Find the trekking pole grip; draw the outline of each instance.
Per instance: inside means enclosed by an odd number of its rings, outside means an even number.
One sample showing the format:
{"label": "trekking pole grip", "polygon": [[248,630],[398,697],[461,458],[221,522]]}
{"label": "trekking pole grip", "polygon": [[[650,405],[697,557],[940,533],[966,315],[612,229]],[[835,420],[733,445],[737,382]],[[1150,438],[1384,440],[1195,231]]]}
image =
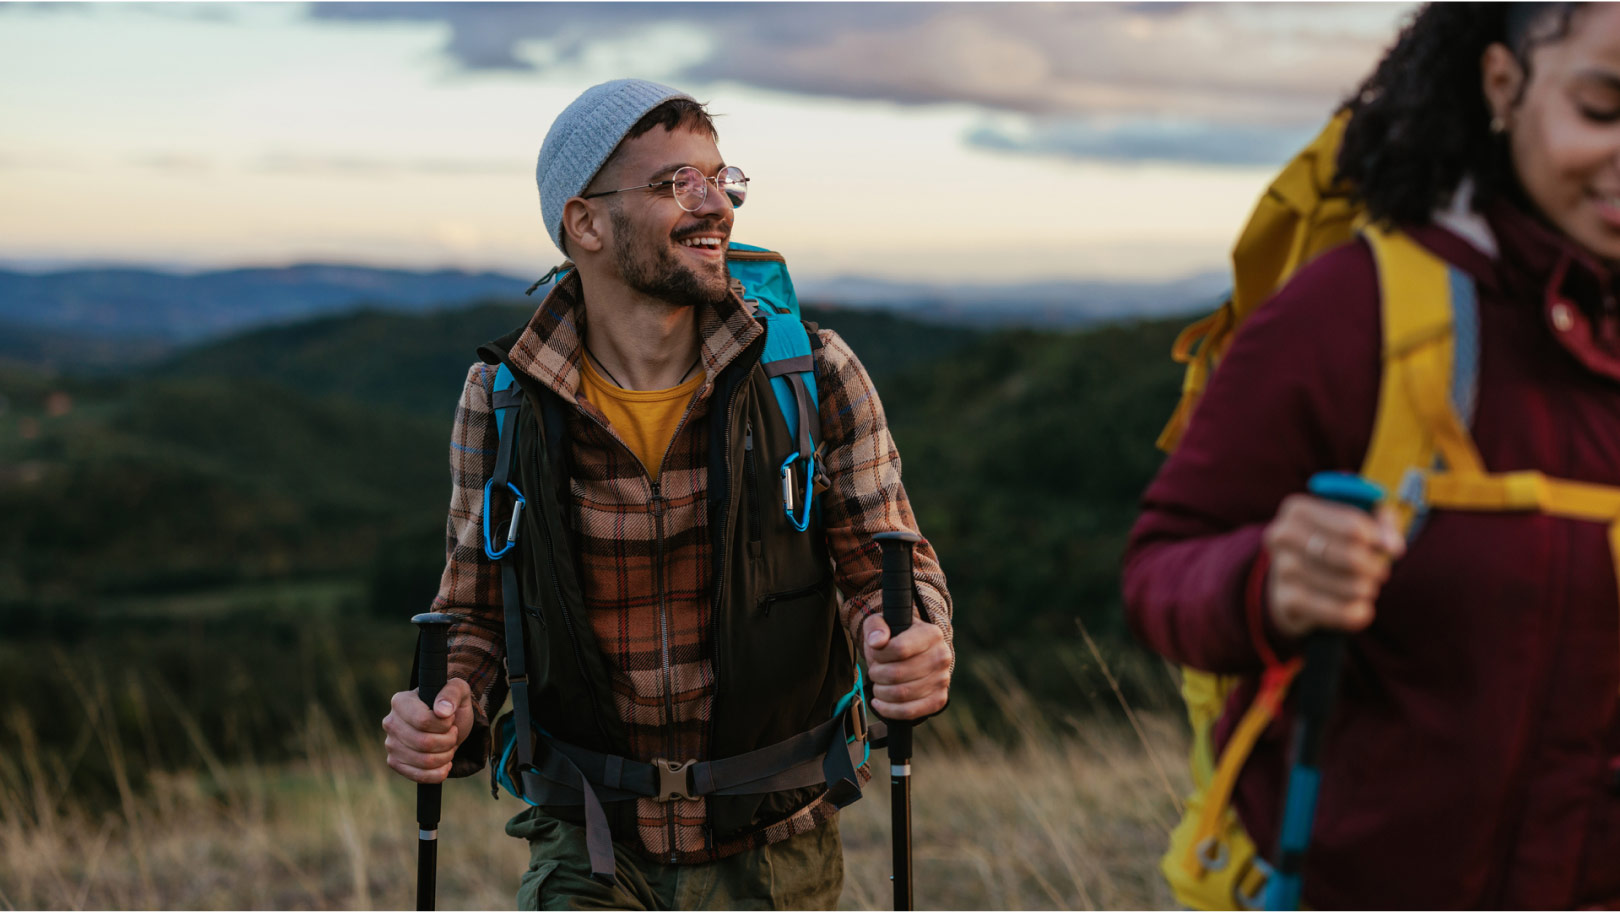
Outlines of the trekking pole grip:
{"label": "trekking pole grip", "polygon": [[[1304,666],[1299,676],[1299,704],[1292,739],[1292,757],[1274,867],[1264,895],[1264,907],[1269,910],[1298,909],[1302,901],[1304,864],[1315,814],[1320,778],[1320,754],[1342,667],[1346,636],[1342,632],[1318,630],[1307,636],[1304,648]],[[1373,513],[1385,494],[1380,487],[1356,475],[1340,472],[1321,472],[1311,476],[1307,487],[1311,495]]]}
{"label": "trekking pole grip", "polygon": [[[416,615],[412,620],[419,630],[417,665],[419,698],[430,707],[447,682],[448,629],[454,619],[451,615],[434,612]],[[441,813],[442,786],[438,784],[419,784],[417,790],[417,819],[419,826],[417,910],[435,909],[437,832]]]}
{"label": "trekking pole grip", "polygon": [[[1317,631],[1307,637],[1305,648],[1305,669],[1301,672],[1300,689],[1300,716],[1317,723],[1309,733],[1314,736],[1313,743],[1300,745],[1303,755],[1296,762],[1306,762],[1315,767],[1326,716],[1333,702],[1343,658],[1344,634],[1337,632]],[[1370,514],[1375,511],[1384,494],[1380,487],[1356,475],[1340,472],[1319,472],[1310,478],[1307,488],[1312,495],[1359,509]]]}
{"label": "trekking pole grip", "polygon": [[434,699],[447,683],[448,628],[455,618],[448,614],[435,612],[415,615],[411,622],[418,626],[420,635],[418,650],[418,693],[421,700],[431,706]]}
{"label": "trekking pole grip", "polygon": [[892,636],[897,636],[911,626],[913,613],[912,547],[922,540],[920,535],[904,531],[876,533],[873,537],[878,542],[882,550],[881,592],[883,616]]}
{"label": "trekking pole grip", "polygon": [[[883,618],[890,631],[891,639],[909,629],[913,620],[913,595],[912,550],[914,545],[922,540],[920,535],[906,531],[876,533],[873,537],[882,548],[881,593]],[[891,759],[909,760],[911,752],[911,723],[890,723],[888,740]]]}
{"label": "trekking pole grip", "polygon": [[[891,824],[893,867],[894,909],[907,910],[914,908],[911,865],[910,785],[913,723],[906,721],[890,721],[887,734],[891,776]],[[906,530],[874,534],[882,550],[881,592],[883,618],[893,638],[911,627],[913,616],[913,593],[912,548],[922,537]]]}

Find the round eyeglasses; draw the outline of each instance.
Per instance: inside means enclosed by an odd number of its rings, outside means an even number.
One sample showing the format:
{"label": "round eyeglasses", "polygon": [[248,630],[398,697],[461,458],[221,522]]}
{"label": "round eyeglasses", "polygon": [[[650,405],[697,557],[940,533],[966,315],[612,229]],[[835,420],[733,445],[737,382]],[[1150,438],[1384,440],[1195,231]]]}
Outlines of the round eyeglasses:
{"label": "round eyeglasses", "polygon": [[733,166],[724,168],[712,177],[705,177],[696,167],[684,166],[675,171],[671,179],[582,195],[581,199],[590,199],[617,193],[639,190],[659,190],[666,187],[671,188],[675,200],[683,211],[696,212],[706,200],[708,186],[712,183],[724,193],[732,209],[741,208],[746,198],[749,179],[740,168]]}

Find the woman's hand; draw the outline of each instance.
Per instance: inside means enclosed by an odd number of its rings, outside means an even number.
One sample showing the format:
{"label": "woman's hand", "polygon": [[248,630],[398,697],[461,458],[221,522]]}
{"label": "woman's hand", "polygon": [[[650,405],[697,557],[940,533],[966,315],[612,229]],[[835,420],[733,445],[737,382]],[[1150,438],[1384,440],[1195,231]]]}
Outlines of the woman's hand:
{"label": "woman's hand", "polygon": [[1265,529],[1264,542],[1271,558],[1267,587],[1270,614],[1275,625],[1282,634],[1296,638],[1317,629],[1359,632],[1373,621],[1375,600],[1389,573],[1391,561],[1405,553],[1405,541],[1398,529],[1394,509],[1385,505],[1376,517],[1353,507],[1301,493],[1285,498],[1274,521]]}

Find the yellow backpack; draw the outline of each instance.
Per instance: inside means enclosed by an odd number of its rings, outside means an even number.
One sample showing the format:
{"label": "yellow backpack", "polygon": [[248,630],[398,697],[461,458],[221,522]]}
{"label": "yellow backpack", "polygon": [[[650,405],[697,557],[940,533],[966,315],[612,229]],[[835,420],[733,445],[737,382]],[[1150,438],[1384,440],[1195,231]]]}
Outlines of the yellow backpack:
{"label": "yellow backpack", "polygon": [[[1469,432],[1477,386],[1478,312],[1473,279],[1399,232],[1370,225],[1336,174],[1336,158],[1349,113],[1343,111],[1277,175],[1251,215],[1233,250],[1234,289],[1221,308],[1186,328],[1175,341],[1173,358],[1187,365],[1182,398],[1158,442],[1167,452],[1176,446],[1207,382],[1244,320],[1295,272],[1319,254],[1359,235],[1369,243],[1377,268],[1381,300],[1383,371],[1373,433],[1360,473],[1389,492],[1408,538],[1416,533],[1427,510],[1524,511],[1608,524],[1611,546],[1620,569],[1620,488],[1554,479],[1537,472],[1487,473]],[[1229,804],[1232,789],[1257,739],[1275,716],[1300,666],[1298,659],[1266,670],[1257,693],[1217,759],[1211,738],[1234,679],[1183,667],[1182,690],[1193,734],[1190,762],[1194,788],[1160,867],[1180,903],[1196,909],[1258,908],[1269,872]]]}

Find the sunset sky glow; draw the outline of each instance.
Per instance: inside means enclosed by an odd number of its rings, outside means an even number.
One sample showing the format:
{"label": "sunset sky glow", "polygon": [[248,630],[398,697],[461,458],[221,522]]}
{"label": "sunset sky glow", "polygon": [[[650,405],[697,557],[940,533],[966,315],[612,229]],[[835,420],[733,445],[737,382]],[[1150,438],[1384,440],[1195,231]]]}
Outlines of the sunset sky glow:
{"label": "sunset sky glow", "polygon": [[682,4],[262,4],[0,5],[0,244],[0,261],[34,268],[88,260],[193,268],[316,261],[422,268],[455,267],[537,274],[560,257],[541,227],[532,165],[550,119],[585,86],[624,75],[660,79],[692,92],[720,115],[721,151],[755,180],[734,237],[786,251],[797,273],[949,281],[1005,275],[1021,281],[1065,278],[1166,279],[1220,267],[1241,220],[1275,168],[1320,125],[1391,40],[1410,5]]}

